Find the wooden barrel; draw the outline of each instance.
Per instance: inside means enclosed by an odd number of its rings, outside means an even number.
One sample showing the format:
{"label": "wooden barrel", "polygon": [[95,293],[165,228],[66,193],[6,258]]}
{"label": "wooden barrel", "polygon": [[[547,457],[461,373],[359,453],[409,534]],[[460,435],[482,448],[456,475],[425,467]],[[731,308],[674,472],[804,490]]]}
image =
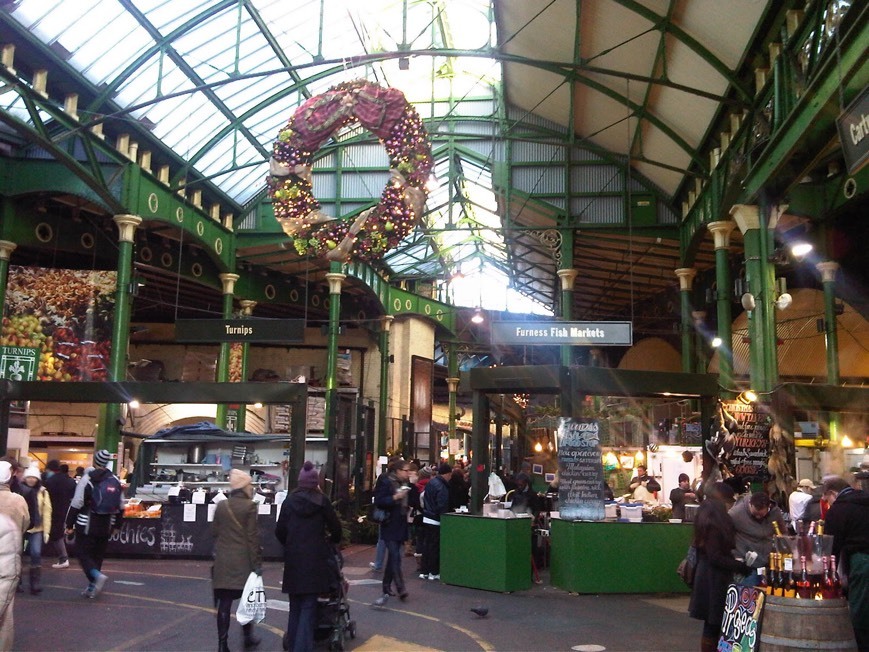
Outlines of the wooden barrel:
{"label": "wooden barrel", "polygon": [[847,603],[844,599],[822,600],[812,600],[766,596],[762,613],[760,641],[760,652],[824,651],[828,650],[858,652]]}

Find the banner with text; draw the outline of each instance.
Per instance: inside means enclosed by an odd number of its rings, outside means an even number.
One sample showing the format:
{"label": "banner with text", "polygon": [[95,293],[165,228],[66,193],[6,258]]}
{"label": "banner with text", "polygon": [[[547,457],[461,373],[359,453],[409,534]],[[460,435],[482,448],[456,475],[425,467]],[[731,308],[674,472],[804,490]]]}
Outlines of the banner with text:
{"label": "banner with text", "polygon": [[204,342],[288,343],[304,343],[304,333],[305,321],[301,319],[177,319],[175,327],[175,341],[191,343]]}
{"label": "banner with text", "polygon": [[562,417],[559,421],[558,435],[559,487],[559,506],[560,518],[566,520],[580,520],[603,521],[605,516],[603,487],[604,483],[600,437],[600,425],[598,420]]}
{"label": "banner with text", "polygon": [[493,344],[516,345],[559,345],[582,346],[632,346],[632,322],[516,322],[506,321],[490,323],[491,340]]}

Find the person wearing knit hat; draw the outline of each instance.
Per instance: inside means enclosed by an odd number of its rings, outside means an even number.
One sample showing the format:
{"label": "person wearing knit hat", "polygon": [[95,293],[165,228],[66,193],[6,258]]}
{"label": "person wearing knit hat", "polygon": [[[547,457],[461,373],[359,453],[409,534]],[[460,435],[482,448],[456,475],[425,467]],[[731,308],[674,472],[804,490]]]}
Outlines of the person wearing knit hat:
{"label": "person wearing knit hat", "polygon": [[423,546],[419,578],[435,581],[440,579],[440,523],[441,515],[449,511],[449,483],[453,470],[451,465],[442,461],[437,468],[438,473],[427,483],[423,497],[422,509],[423,515]]}
{"label": "person wearing knit hat", "polygon": [[[282,592],[289,595],[289,614],[285,640],[290,650],[313,650],[317,618],[317,601],[320,594],[332,592],[336,581],[340,581],[338,566],[334,563],[335,553],[334,546],[342,540],[342,526],[329,499],[319,488],[319,473],[312,462],[306,460],[298,476],[298,485],[283,501],[275,529],[275,535],[284,548],[284,562]],[[331,542],[326,540],[327,534]]]}
{"label": "person wearing knit hat", "polygon": [[40,471],[36,462],[32,462],[24,472],[23,477],[19,490],[27,503],[30,517],[30,526],[24,534],[30,561],[29,577],[31,594],[36,595],[42,593],[41,580],[42,546],[48,541],[52,516],[52,505],[48,492],[42,484]]}
{"label": "person wearing knit hat", "polygon": [[65,519],[66,535],[75,532],[77,556],[83,572],[88,580],[88,585],[81,594],[84,598],[93,599],[99,596],[109,578],[101,571],[110,535],[120,527],[123,491],[119,480],[108,466],[113,457],[106,449],[95,451],[93,458],[94,466],[86,470],[77,484]]}
{"label": "person wearing knit hat", "polygon": [[[247,472],[234,468],[229,473],[230,492],[228,499],[218,502],[211,528],[214,541],[214,562],[212,576],[213,596],[217,610],[218,652],[228,652],[228,634],[231,621],[233,601],[241,598],[246,581],[251,572],[262,575],[262,564],[260,534],[257,517],[258,511],[257,505],[252,499],[254,491],[251,475]],[[244,645],[245,649],[252,649],[260,643],[260,639],[253,634],[254,622],[248,622],[242,626]]]}

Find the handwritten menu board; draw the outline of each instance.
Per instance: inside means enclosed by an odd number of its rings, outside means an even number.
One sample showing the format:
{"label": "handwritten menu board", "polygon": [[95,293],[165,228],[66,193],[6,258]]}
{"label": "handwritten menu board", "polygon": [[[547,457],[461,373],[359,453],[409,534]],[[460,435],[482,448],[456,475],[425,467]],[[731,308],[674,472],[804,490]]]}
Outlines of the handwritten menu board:
{"label": "handwritten menu board", "polygon": [[730,433],[732,448],[724,462],[732,474],[746,480],[763,480],[768,477],[769,437],[772,422],[766,405],[746,405],[736,402],[727,402],[724,406],[735,424],[734,432]]}
{"label": "handwritten menu board", "polygon": [[757,648],[759,640],[759,625],[764,603],[765,593],[756,587],[731,584],[727,590],[725,598],[725,607],[722,622],[722,628],[717,648],[718,652],[752,652]]}
{"label": "handwritten menu board", "polygon": [[559,489],[559,505],[560,517],[565,520],[587,520],[600,521],[605,519],[603,486],[604,482],[600,442],[600,427],[597,420],[568,418],[563,417],[559,421],[558,433]]}

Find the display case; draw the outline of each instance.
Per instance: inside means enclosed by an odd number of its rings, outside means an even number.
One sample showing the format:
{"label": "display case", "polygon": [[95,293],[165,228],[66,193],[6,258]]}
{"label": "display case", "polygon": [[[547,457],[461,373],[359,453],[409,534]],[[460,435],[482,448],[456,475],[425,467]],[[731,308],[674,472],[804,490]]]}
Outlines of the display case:
{"label": "display case", "polygon": [[210,424],[198,424],[193,427],[176,428],[145,439],[139,446],[133,482],[127,494],[145,500],[164,502],[184,502],[185,493],[202,489],[210,493],[228,489],[230,471],[235,468],[250,473],[256,491],[268,498],[287,487],[287,464],[292,440],[288,434],[272,434],[258,435],[231,433],[219,429]]}

